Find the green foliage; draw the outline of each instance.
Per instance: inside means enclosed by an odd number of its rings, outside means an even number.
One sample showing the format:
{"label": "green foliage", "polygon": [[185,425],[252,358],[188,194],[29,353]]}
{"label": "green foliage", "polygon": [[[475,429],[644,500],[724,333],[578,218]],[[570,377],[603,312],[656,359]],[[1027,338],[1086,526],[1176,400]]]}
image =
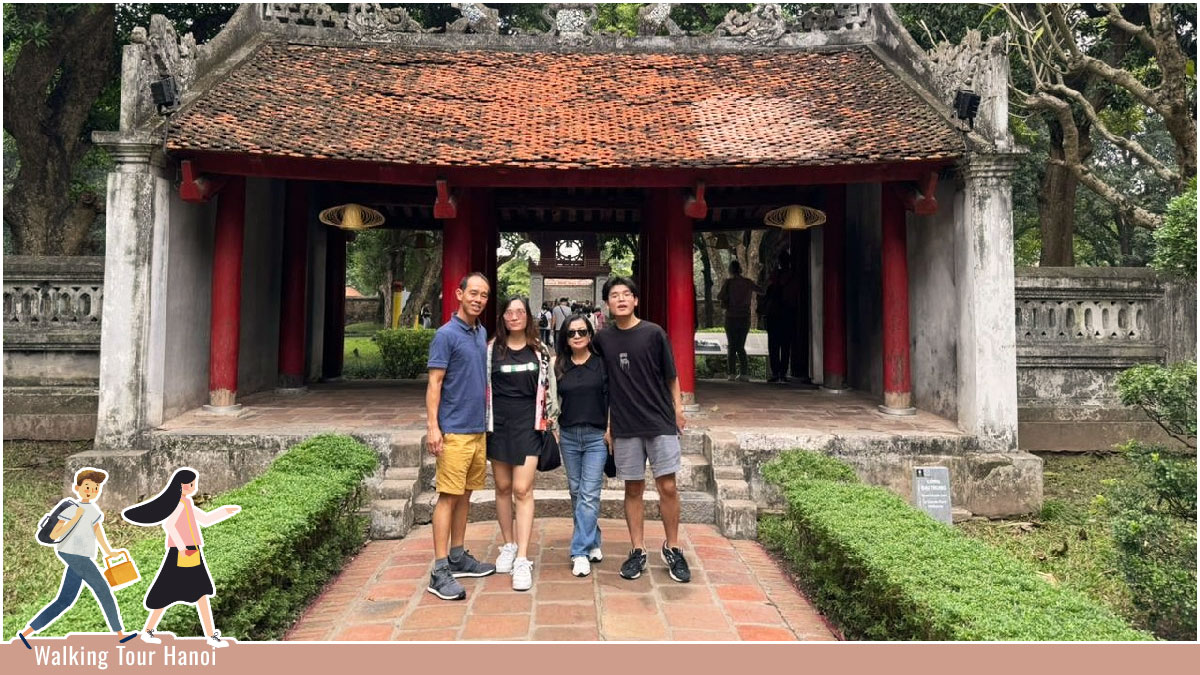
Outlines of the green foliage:
{"label": "green foliage", "polygon": [[[366,497],[361,481],[375,470],[377,458],[373,450],[346,436],[321,435],[301,442],[279,457],[264,473],[246,485],[213,498],[207,508],[236,503],[243,510],[233,518],[205,530],[204,555],[217,592],[212,601],[215,620],[224,633],[241,639],[278,640],[329,578],[339,570],[346,556],[360,548],[366,537],[365,520],[358,512]],[[128,546],[143,578],[138,583],[116,594],[126,627],[142,626],[147,613],[141,604],[164,553],[164,540],[158,528],[148,528],[145,536]],[[86,597],[51,626],[46,634],[107,631],[102,612]],[[176,605],[166,612],[160,628],[182,635],[196,635],[201,630],[196,612],[190,605]],[[15,613],[26,621],[54,597],[53,592],[26,603]]]}
{"label": "green foliage", "polygon": [[[381,357],[378,346],[372,337],[352,337],[348,336],[344,339],[343,377],[347,379],[379,379],[386,378]],[[377,326],[371,335],[382,329]]]}
{"label": "green foliage", "polygon": [[1116,384],[1121,402],[1125,405],[1136,405],[1167,432],[1194,447],[1197,430],[1196,365],[1193,360],[1164,366],[1153,364],[1143,364],[1127,370],[1117,375]]}
{"label": "green foliage", "polygon": [[[695,364],[695,377],[699,379],[718,379],[728,377],[727,356],[705,355],[697,357]],[[766,379],[768,375],[768,368],[767,357],[757,356],[750,356],[748,359],[749,371],[748,375],[753,379]]]}
{"label": "green foliage", "polygon": [[499,293],[497,298],[509,298],[515,296],[530,298],[531,278],[529,260],[521,256],[515,256],[497,268],[497,282]]}
{"label": "green foliage", "polygon": [[763,478],[769,482],[778,485],[786,485],[817,481],[829,481],[838,483],[853,484],[860,482],[852,468],[842,461],[821,453],[797,450],[783,453],[762,467]]}
{"label": "green foliage", "polygon": [[425,372],[428,361],[429,350],[435,331],[423,329],[389,329],[378,332],[375,337],[375,341],[378,345],[385,374],[390,378],[412,379]]}
{"label": "green foliage", "polygon": [[1193,177],[1184,193],[1171,200],[1168,206],[1163,225],[1153,233],[1156,248],[1152,264],[1155,269],[1170,275],[1195,280],[1197,267],[1196,252],[1196,220],[1197,216],[1196,197],[1197,185]]}
{"label": "green foliage", "polygon": [[1196,486],[1196,464],[1194,455],[1175,454],[1162,447],[1133,441],[1121,447],[1134,468],[1131,476],[1117,482],[1110,497],[1097,502],[1097,507],[1113,514],[1112,531],[1118,554],[1118,566],[1132,593],[1133,604],[1140,622],[1162,638],[1176,640],[1196,640]]}
{"label": "green foliage", "polygon": [[881,487],[816,478],[794,478],[786,466],[806,467],[814,459],[783,459],[769,471],[783,490],[787,504],[786,516],[762,518],[758,533],[767,546],[786,555],[803,585],[820,610],[854,639],[893,640],[1146,640],[1149,636],[1130,628],[1111,612],[1077,592],[1048,584],[1028,565],[933,520]]}

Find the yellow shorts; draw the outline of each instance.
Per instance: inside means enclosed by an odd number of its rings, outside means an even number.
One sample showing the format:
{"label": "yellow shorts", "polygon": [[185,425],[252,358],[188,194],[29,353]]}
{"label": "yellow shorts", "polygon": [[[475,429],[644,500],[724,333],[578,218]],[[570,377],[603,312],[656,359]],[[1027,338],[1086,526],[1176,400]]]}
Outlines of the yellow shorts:
{"label": "yellow shorts", "polygon": [[462,496],[466,491],[482,490],[485,485],[486,461],[486,433],[475,434],[443,434],[443,452],[437,457],[436,468],[436,492]]}

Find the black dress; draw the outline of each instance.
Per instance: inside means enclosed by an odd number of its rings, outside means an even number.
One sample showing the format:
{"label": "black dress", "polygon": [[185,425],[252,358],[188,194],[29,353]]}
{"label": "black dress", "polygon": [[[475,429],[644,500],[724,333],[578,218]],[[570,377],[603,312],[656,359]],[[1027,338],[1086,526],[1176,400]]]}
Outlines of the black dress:
{"label": "black dress", "polygon": [[199,564],[188,567],[179,567],[178,560],[188,557],[176,547],[168,547],[161,567],[144,601],[145,608],[152,610],[165,608],[179,602],[194,604],[203,596],[212,596],[215,591],[202,550],[196,553],[200,558]]}
{"label": "black dress", "polygon": [[539,455],[542,443],[542,433],[534,428],[537,384],[539,373],[539,365],[536,352],[528,346],[518,351],[507,350],[504,356],[500,357],[498,347],[493,345],[491,379],[492,383],[493,429],[487,440],[487,459],[514,465],[523,465],[527,457]]}

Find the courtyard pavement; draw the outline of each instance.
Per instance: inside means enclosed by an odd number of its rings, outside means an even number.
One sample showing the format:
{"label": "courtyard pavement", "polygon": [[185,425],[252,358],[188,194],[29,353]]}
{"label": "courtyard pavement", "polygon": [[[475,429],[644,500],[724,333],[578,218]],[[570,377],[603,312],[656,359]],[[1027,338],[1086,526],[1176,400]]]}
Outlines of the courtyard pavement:
{"label": "courtyard pavement", "polygon": [[[572,521],[565,518],[537,519],[529,554],[534,563],[534,587],[528,592],[512,592],[510,575],[461,580],[469,595],[465,601],[442,601],[426,591],[433,556],[430,526],[416,527],[402,540],[369,542],[318,597],[284,639],[301,641],[598,640],[706,641],[827,641],[836,639],[823,619],[758,542],[725,540],[713,525],[682,524],[680,544],[687,554],[694,578],[688,585],[671,581],[659,556],[663,536],[660,523],[647,521],[648,571],[635,581],[623,580],[617,572],[629,549],[624,521],[604,518],[600,525],[607,538],[604,561],[593,566],[591,577],[573,578],[568,555]],[[470,523],[466,547],[482,560],[493,561],[502,542],[496,522]]]}

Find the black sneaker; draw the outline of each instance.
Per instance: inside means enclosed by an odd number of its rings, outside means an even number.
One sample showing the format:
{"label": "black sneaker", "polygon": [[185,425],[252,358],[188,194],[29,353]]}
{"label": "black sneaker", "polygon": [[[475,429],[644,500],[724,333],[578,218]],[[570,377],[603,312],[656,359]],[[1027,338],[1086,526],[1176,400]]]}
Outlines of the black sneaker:
{"label": "black sneaker", "polygon": [[631,551],[627,559],[622,565],[620,570],[620,574],[623,578],[631,580],[639,578],[647,565],[647,556],[644,550],[639,548]]}
{"label": "black sneaker", "polygon": [[684,583],[690,582],[690,570],[682,552],[677,548],[668,548],[664,542],[661,552],[663,561],[667,565],[671,578],[677,582]]}

